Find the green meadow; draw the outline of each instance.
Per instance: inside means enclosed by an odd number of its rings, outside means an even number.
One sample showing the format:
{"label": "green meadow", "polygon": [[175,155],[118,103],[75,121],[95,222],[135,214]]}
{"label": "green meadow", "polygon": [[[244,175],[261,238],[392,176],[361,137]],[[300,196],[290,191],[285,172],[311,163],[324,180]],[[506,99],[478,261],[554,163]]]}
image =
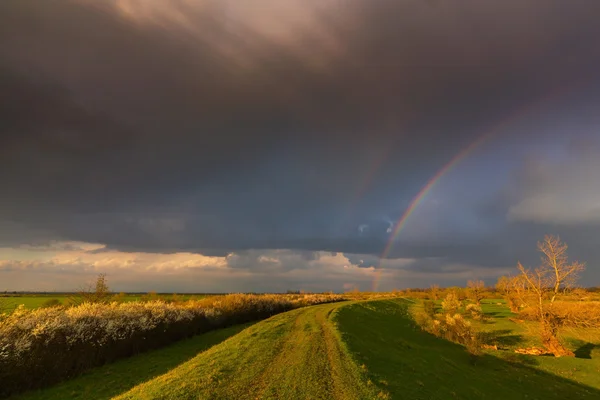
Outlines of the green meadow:
{"label": "green meadow", "polygon": [[50,388],[24,394],[17,399],[348,399],[600,399],[600,335],[589,337],[590,332],[571,332],[566,339],[576,354],[577,358],[559,358],[516,354],[513,349],[537,344],[527,323],[516,322],[503,301],[485,300],[483,306],[487,318],[477,326],[499,347],[477,355],[469,354],[464,347],[423,332],[411,318],[411,308],[420,307],[421,301],[408,299],[388,299],[334,303],[307,307],[283,313],[251,325],[236,326],[200,335],[159,350],[152,351],[97,368],[79,377]]}
{"label": "green meadow", "polygon": [[[42,307],[51,300],[56,300],[64,305],[68,304],[71,300],[76,299],[78,295],[74,294],[40,294],[4,295],[0,295],[0,299],[9,311],[21,305],[29,309],[34,309]],[[168,300],[175,298],[182,301],[189,300],[198,300],[210,296],[206,294],[184,294],[180,295],[176,294],[166,294],[162,293],[158,294],[127,294],[115,295],[119,302],[124,302],[139,301],[146,297],[150,296],[157,299]]]}
{"label": "green meadow", "polygon": [[[403,300],[385,300],[352,304],[339,310],[337,320],[342,337],[357,362],[367,373],[369,381],[393,399],[563,399],[600,399],[600,353],[589,359],[524,356],[515,354],[510,348],[502,351],[488,351],[478,357],[467,353],[463,347],[423,332],[412,320],[409,314],[409,304]],[[514,347],[521,345],[514,338],[522,335],[518,328],[513,331],[508,310],[502,305],[487,307],[487,311],[494,320],[489,322],[487,329],[499,336]]]}

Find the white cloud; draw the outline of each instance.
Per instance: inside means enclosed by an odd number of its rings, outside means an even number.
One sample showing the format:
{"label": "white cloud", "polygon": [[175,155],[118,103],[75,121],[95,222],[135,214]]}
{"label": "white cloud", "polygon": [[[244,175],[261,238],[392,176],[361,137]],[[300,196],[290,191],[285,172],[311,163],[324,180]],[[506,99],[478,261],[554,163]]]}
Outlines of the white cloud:
{"label": "white cloud", "polygon": [[[387,259],[379,261],[365,255],[324,252],[313,252],[289,250],[251,250],[229,254],[223,257],[214,257],[185,252],[169,254],[118,251],[107,249],[103,245],[75,242],[53,242],[44,246],[26,246],[16,249],[0,248],[0,290],[54,290],[71,291],[81,287],[99,273],[107,273],[111,287],[117,291],[157,291],[178,292],[285,291],[289,289],[313,291],[341,291],[357,288],[361,290],[388,290],[412,286],[428,286],[424,280],[472,279],[475,273],[478,277],[486,277],[497,274],[497,270],[479,270],[475,267],[453,266],[420,271],[414,268],[419,259]],[[39,248],[59,250],[41,252]],[[38,256],[32,259],[27,253],[34,253]]]}

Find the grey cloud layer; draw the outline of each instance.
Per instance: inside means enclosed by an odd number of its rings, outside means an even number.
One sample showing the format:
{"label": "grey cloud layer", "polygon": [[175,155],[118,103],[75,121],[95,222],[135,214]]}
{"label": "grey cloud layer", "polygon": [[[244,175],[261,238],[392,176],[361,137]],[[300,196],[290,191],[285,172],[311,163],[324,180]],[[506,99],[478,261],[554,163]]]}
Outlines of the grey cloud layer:
{"label": "grey cloud layer", "polygon": [[[596,1],[527,1],[481,2],[256,1],[251,8],[236,1],[73,1],[5,0],[0,5],[0,129],[0,175],[4,190],[0,203],[0,222],[19,226],[25,241],[50,238],[104,243],[113,249],[166,252],[185,250],[223,256],[227,251],[271,248],[380,254],[389,236],[387,219],[396,221],[423,184],[467,144],[520,108],[573,87],[579,101],[598,102],[600,84],[595,73],[600,67],[598,6]],[[533,235],[556,223],[578,224],[595,212],[592,203],[576,204],[581,213],[553,213],[566,199],[559,196],[542,207],[530,206],[556,189],[572,191],[573,177],[565,175],[560,187],[548,186],[537,176],[518,188],[523,197],[486,203],[492,219],[512,218],[511,226],[472,241],[480,232],[454,234],[456,221],[444,219],[434,240],[397,243],[391,256],[430,257],[503,266],[522,250],[497,244],[534,221],[523,235],[535,244]],[[594,178],[579,172],[599,167],[592,161],[571,171],[585,183]],[[548,138],[561,133],[533,131],[526,135]],[[506,142],[522,143],[516,133],[504,132]],[[579,104],[573,101],[568,111],[576,117]],[[369,224],[368,234],[358,234],[360,224]],[[548,214],[565,216],[561,221],[547,218]],[[585,198],[597,198],[591,188]]]}

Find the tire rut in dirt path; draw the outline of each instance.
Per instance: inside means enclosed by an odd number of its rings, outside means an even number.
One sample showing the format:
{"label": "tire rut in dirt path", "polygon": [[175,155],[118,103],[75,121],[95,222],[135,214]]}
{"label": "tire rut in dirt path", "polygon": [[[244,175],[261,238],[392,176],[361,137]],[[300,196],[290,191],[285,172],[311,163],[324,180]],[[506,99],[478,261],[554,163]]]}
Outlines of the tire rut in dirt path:
{"label": "tire rut in dirt path", "polygon": [[361,378],[357,372],[355,364],[341,345],[340,340],[330,319],[331,314],[340,305],[331,305],[327,307],[319,307],[303,310],[295,320],[293,328],[289,333],[278,355],[260,376],[251,397],[255,399],[272,398],[290,398],[335,399],[344,400],[350,398],[365,398],[356,387]]}
{"label": "tire rut in dirt path", "polygon": [[327,352],[322,325],[317,322],[319,311],[306,309],[298,315],[278,354],[265,369],[258,379],[253,383],[252,398],[258,399],[267,398],[288,398],[292,393],[314,399],[329,399],[333,398],[331,382],[331,368],[326,357],[323,357]]}

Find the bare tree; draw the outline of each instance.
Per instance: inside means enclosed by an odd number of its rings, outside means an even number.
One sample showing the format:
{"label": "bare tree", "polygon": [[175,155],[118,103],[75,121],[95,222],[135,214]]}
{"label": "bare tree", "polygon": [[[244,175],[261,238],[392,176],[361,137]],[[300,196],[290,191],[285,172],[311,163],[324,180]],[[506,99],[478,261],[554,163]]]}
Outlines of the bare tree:
{"label": "bare tree", "polygon": [[480,305],[482,298],[483,300],[484,295],[485,283],[481,280],[469,280],[467,283],[468,293],[469,297],[478,305]]}
{"label": "bare tree", "polygon": [[96,303],[109,302],[111,298],[111,293],[106,280],[106,273],[100,273],[97,277],[94,283],[89,284],[85,287],[77,291],[77,296],[71,300],[72,303],[77,304],[86,303],[84,302]]}
{"label": "bare tree", "polygon": [[495,287],[497,291],[498,292],[504,296],[508,295],[510,292],[510,277],[506,276],[500,276],[495,286]]}
{"label": "bare tree", "polygon": [[523,303],[522,299],[527,291],[525,285],[525,281],[521,275],[516,276],[500,276],[496,285],[496,290],[502,294],[510,308],[511,312],[516,313],[520,312],[520,307]]}
{"label": "bare tree", "polygon": [[542,254],[541,265],[533,270],[527,269],[519,262],[518,267],[525,290],[520,297],[527,306],[537,310],[537,317],[540,322],[542,342],[547,349],[556,356],[573,356],[574,354],[563,346],[558,339],[558,331],[562,321],[553,308],[554,303],[561,290],[572,286],[577,280],[580,272],[584,270],[584,264],[578,262],[568,263],[567,252],[568,246],[556,236],[545,236],[544,241],[538,242],[538,249]]}

